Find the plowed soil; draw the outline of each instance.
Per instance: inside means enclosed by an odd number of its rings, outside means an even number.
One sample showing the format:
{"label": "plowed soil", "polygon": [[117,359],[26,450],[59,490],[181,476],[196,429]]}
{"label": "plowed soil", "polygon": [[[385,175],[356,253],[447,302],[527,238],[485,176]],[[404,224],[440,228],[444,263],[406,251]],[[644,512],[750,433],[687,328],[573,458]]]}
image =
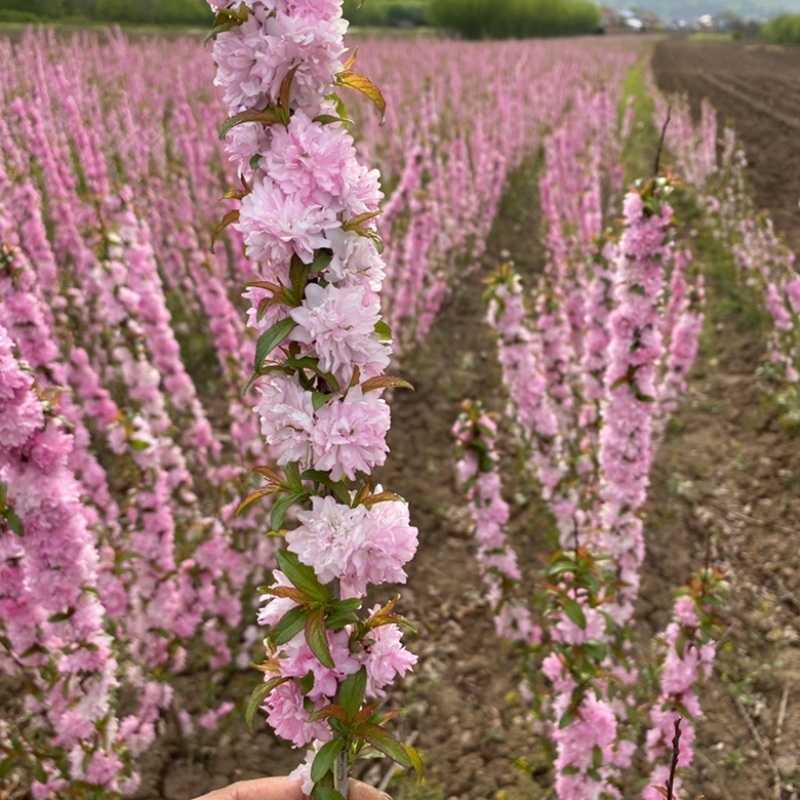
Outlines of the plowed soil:
{"label": "plowed soil", "polygon": [[696,110],[702,98],[708,98],[717,110],[722,121],[731,120],[745,147],[750,168],[750,179],[760,205],[769,210],[778,227],[796,251],[800,248],[800,216],[798,210],[800,189],[800,49],[739,42],[700,42],[683,39],[663,41],[656,48],[653,65],[659,87],[665,92],[686,93]]}

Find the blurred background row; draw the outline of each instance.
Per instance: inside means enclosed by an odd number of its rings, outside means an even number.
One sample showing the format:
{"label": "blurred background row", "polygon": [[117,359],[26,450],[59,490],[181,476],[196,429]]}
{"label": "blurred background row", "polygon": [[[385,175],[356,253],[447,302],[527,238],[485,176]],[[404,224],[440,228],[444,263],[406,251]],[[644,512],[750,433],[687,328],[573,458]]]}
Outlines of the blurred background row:
{"label": "blurred background row", "polygon": [[[365,0],[344,0],[344,13],[354,26],[368,28],[420,29],[454,34],[469,39],[538,37],[583,34],[666,32],[724,38],[760,38],[778,44],[800,44],[800,0],[649,0],[624,7],[601,6],[589,0]],[[0,0],[0,28],[10,29],[29,24],[54,24],[67,27],[110,24],[187,28],[203,28],[209,25],[212,15],[205,0]]]}

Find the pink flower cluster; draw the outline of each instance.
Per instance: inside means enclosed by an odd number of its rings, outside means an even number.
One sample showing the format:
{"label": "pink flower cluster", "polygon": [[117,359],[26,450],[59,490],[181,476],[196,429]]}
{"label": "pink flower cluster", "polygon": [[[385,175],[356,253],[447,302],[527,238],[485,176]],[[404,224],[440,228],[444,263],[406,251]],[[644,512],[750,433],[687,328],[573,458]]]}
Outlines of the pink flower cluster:
{"label": "pink flower cluster", "polygon": [[344,597],[364,597],[368,586],[386,583],[406,583],[406,574],[403,567],[414,555],[417,544],[416,529],[410,526],[407,506],[403,501],[379,502],[369,508],[362,504],[353,508],[337,503],[333,497],[312,497],[312,508],[308,511],[297,511],[297,518],[301,524],[286,535],[288,549],[297,554],[301,562],[313,568],[320,581],[327,584],[335,580],[340,581],[340,591]]}
{"label": "pink flower cluster", "polygon": [[[653,769],[642,797],[646,800],[656,800],[663,796],[657,789],[667,784],[675,719],[680,715],[683,719],[680,752],[677,764],[679,770],[687,767],[693,762],[693,744],[696,734],[693,722],[703,716],[696,690],[703,680],[711,678],[716,650],[716,643],[713,638],[719,631],[716,609],[727,592],[727,584],[716,571],[706,570],[680,593],[673,606],[673,619],[659,638],[665,653],[659,678],[660,694],[650,710],[651,727],[647,734],[646,757]],[[674,789],[676,793],[681,784],[680,773],[675,778]]]}
{"label": "pink flower cluster", "polygon": [[8,740],[0,730],[3,748],[37,777],[32,783],[33,798],[42,799],[65,790],[72,781],[82,781],[107,791],[136,788],[120,752],[120,732],[113,705],[117,667],[110,638],[103,630],[104,611],[96,593],[98,556],[79,497],[79,487],[68,465],[74,442],[70,434],[35,394],[31,369],[16,360],[13,342],[0,325],[0,628],[7,644],[0,665],[32,682],[27,701],[30,724],[24,736]]}
{"label": "pink flower cluster", "polygon": [[480,403],[464,402],[464,410],[454,425],[452,432],[457,444],[459,457],[456,467],[458,481],[466,495],[478,545],[477,558],[498,635],[504,639],[535,645],[541,641],[541,630],[532,620],[530,610],[516,592],[522,577],[514,548],[508,541],[505,531],[509,518],[509,506],[502,497],[498,454],[496,446],[497,426],[491,415],[484,411]]}
{"label": "pink flower cluster", "polygon": [[388,404],[374,392],[364,394],[360,386],[356,386],[344,396],[328,402],[315,411],[312,392],[302,388],[294,378],[279,374],[259,386],[263,397],[256,408],[261,418],[261,431],[279,465],[296,462],[321,470],[330,471],[333,480],[338,481],[345,475],[353,481],[358,473],[369,473],[372,468],[383,464],[388,450],[385,439],[390,426],[390,412]]}
{"label": "pink flower cluster", "polygon": [[624,198],[625,230],[620,242],[614,289],[616,305],[609,318],[609,357],[605,376],[606,402],[603,427],[600,433],[598,460],[602,471],[601,498],[601,551],[612,559],[621,583],[614,601],[606,608],[622,626],[632,617],[634,601],[638,593],[640,567],[644,557],[643,524],[637,512],[645,501],[653,457],[653,420],[658,398],[658,366],[664,355],[663,337],[659,320],[659,309],[666,282],[666,269],[672,258],[671,226],[674,210],[662,200],[656,186],[640,192],[631,191]]}
{"label": "pink flower cluster", "polygon": [[[366,476],[386,458],[390,411],[381,393],[394,380],[383,377],[391,355],[388,329],[381,320],[379,293],[384,272],[373,221],[381,199],[377,172],[364,167],[357,159],[353,139],[326,95],[350,67],[342,61],[344,30],[339,2],[255,1],[247,5],[214,2],[222,20],[237,20],[215,36],[216,81],[223,89],[231,117],[230,152],[247,184],[235,224],[257,274],[248,296],[255,303],[249,319],[268,347],[255,366],[260,400],[256,407],[264,439],[287,478],[272,473],[272,489],[305,506],[293,512],[297,525],[286,533],[287,550],[314,573],[324,596],[334,603],[363,599],[370,585],[405,582],[404,567],[416,550],[418,537],[403,499],[381,490],[371,494]],[[408,671],[417,659],[402,646],[395,617],[376,607],[357,635],[354,619],[335,626],[327,616],[312,637],[312,609],[307,603],[308,582],[289,570],[277,570],[258,620],[276,631],[297,613],[307,618],[305,629],[268,647],[266,679],[276,681],[264,700],[268,720],[277,733],[298,746],[311,745],[310,760],[335,733],[324,718],[310,719],[312,713],[335,703],[343,681],[364,670],[367,697],[381,697],[392,680]],[[264,120],[237,124],[240,112],[266,112]],[[342,776],[337,766],[333,789]],[[362,485],[353,491],[344,481]]]}

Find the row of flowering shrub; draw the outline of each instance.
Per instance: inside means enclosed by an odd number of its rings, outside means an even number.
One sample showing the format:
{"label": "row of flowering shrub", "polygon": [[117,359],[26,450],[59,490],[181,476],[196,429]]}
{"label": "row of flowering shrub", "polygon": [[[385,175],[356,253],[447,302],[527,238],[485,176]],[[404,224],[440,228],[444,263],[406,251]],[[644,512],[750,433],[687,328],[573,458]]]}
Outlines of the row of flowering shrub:
{"label": "row of flowering shrub", "polygon": [[733,128],[727,126],[720,132],[715,110],[706,102],[702,104],[700,124],[693,126],[688,102],[678,98],[668,110],[663,99],[656,93],[656,119],[663,122],[669,114],[670,120],[666,140],[675,157],[675,172],[691,186],[700,212],[700,222],[719,242],[721,247],[732,254],[740,284],[753,291],[756,303],[765,309],[770,325],[767,340],[767,362],[778,384],[776,398],[784,413],[785,420],[795,427],[800,421],[800,279],[795,268],[795,255],[777,233],[768,214],[758,209],[748,185],[746,174],[747,158]]}
{"label": "row of flowering shrub", "polygon": [[[599,796],[620,798],[626,769],[646,763],[645,799],[652,800],[680,787],[680,771],[693,760],[694,721],[701,716],[696,685],[712,671],[719,610],[727,586],[709,565],[677,597],[670,625],[662,635],[660,678],[647,697],[647,678],[634,658],[634,614],[645,550],[643,510],[652,464],[697,352],[703,321],[704,281],[688,250],[678,242],[678,222],[671,204],[678,186],[660,174],[629,188],[623,199],[617,169],[620,147],[630,128],[630,116],[617,117],[620,99],[600,90],[584,94],[544,143],[544,163],[539,180],[546,258],[542,275],[532,277],[532,286],[507,263],[492,279],[487,293],[489,325],[494,328],[508,405],[505,415],[491,415],[477,402],[468,402],[454,429],[459,455],[457,475],[467,494],[477,540],[477,555],[499,635],[519,646],[529,680],[521,695],[529,701],[535,730],[550,738],[555,751],[556,791],[565,800]],[[524,480],[536,486],[559,534],[559,546],[539,581],[521,569],[515,548],[529,547],[526,539],[509,540],[497,426],[524,455]],[[717,145],[706,112],[699,134],[682,115],[679,135],[693,143],[682,152],[683,168],[709,157],[705,140]],[[675,721],[684,716],[681,745],[671,772]],[[648,718],[632,712],[633,703],[651,703]]]}

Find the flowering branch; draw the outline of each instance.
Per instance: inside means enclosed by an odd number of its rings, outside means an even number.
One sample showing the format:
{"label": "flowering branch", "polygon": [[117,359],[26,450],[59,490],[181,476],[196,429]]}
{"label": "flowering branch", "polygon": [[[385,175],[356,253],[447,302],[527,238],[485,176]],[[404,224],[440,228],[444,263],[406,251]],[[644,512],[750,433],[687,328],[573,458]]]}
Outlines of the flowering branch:
{"label": "flowering branch", "polygon": [[[220,131],[239,167],[243,189],[229,194],[241,207],[226,214],[215,235],[231,224],[241,235],[257,274],[249,289],[257,305],[250,322],[260,331],[250,384],[257,386],[262,434],[277,465],[256,467],[267,483],[243,502],[240,512],[264,497],[272,497],[270,527],[288,546],[278,553],[273,585],[265,589],[259,621],[269,627],[263,684],[254,692],[247,714],[250,720],[261,705],[275,731],[298,747],[311,745],[302,773],[308,793],[321,800],[345,796],[348,767],[371,747],[405,766],[422,767],[415,749],[401,745],[382,725],[393,715],[377,710],[389,684],[417,661],[400,643],[401,627],[409,624],[393,610],[397,599],[359,615],[369,585],[405,582],[404,566],[416,551],[417,535],[402,497],[370,485],[369,472],[385,462],[391,410],[382,395],[386,388],[408,386],[404,380],[383,374],[391,355],[391,332],[380,316],[380,289],[384,274],[381,240],[375,228],[381,196],[377,174],[359,164],[341,100],[331,91],[339,87],[355,89],[370,98],[382,114],[386,105],[377,87],[354,71],[355,54],[344,60],[344,23],[337,0],[309,5],[292,0],[278,4],[255,0],[248,5],[238,2],[212,2],[218,20],[212,32],[218,84],[222,85],[231,115]],[[297,524],[286,531],[290,512]]]}

